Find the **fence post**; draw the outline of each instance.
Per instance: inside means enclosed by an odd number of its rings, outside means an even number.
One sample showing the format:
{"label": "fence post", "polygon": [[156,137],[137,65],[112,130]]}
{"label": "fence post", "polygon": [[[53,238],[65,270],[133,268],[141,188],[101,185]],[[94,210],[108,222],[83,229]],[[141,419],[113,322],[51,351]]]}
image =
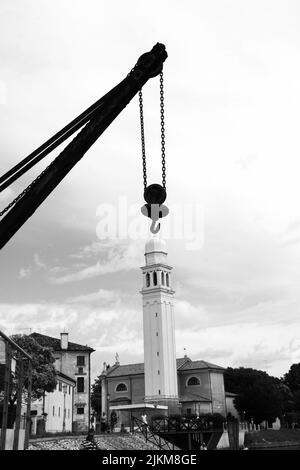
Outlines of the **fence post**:
{"label": "fence post", "polygon": [[16,358],[17,356],[17,360],[16,371],[18,366],[19,371],[17,387],[17,405],[15,423],[15,428],[13,444],[13,450],[18,450],[19,446],[19,435],[21,420],[21,412],[22,400],[23,378],[23,363],[21,354],[18,352]]}
{"label": "fence post", "polygon": [[5,450],[6,446],[6,435],[8,416],[8,410],[10,390],[11,374],[11,349],[9,344],[5,341],[5,364],[4,387],[4,398],[3,403],[2,426],[0,448],[1,450]]}
{"label": "fence post", "polygon": [[31,360],[29,360],[28,365],[28,381],[27,400],[26,421],[25,438],[24,449],[27,449],[29,444],[29,440],[30,426],[31,418],[30,414],[31,406],[31,401],[32,381],[32,365]]}

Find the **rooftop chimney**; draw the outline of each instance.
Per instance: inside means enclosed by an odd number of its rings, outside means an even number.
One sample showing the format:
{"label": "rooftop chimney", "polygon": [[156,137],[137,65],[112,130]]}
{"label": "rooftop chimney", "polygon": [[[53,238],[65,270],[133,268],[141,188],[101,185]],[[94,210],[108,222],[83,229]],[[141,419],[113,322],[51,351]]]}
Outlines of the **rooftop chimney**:
{"label": "rooftop chimney", "polygon": [[61,339],[61,349],[67,350],[68,348],[68,333],[64,332],[62,333],[60,333]]}

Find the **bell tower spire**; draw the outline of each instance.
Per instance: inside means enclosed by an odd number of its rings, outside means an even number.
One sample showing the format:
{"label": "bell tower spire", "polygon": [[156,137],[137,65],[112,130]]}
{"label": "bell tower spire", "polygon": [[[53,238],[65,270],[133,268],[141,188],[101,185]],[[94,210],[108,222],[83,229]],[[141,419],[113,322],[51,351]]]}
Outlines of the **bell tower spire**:
{"label": "bell tower spire", "polygon": [[173,299],[174,291],[172,288],[171,275],[172,267],[167,264],[167,256],[166,243],[158,236],[154,236],[145,244],[145,256],[146,264],[142,267],[143,279],[143,287],[141,291],[143,299],[144,356],[145,370],[145,401],[149,403],[164,404],[168,406],[169,412],[174,412],[178,410],[178,393],[177,376],[174,315]]}

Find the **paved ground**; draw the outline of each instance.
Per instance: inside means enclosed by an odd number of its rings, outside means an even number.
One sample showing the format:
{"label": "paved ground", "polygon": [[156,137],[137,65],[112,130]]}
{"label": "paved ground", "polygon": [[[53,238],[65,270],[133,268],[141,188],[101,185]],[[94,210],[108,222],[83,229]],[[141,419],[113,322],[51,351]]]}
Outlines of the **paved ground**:
{"label": "paved ground", "polygon": [[[95,441],[99,449],[104,450],[157,450],[158,447],[150,443],[145,441],[144,437],[139,432],[133,435],[115,434],[95,435]],[[85,436],[78,436],[74,437],[66,437],[48,438],[36,440],[30,440],[28,450],[79,450],[83,447],[82,444],[85,439]]]}

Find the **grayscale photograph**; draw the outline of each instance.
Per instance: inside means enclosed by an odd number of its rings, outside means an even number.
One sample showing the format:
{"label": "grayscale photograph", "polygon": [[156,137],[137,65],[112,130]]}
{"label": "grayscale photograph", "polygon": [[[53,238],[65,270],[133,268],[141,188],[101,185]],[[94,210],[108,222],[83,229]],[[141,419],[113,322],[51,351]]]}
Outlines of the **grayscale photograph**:
{"label": "grayscale photograph", "polygon": [[220,456],[262,455],[260,451],[300,450],[300,60],[300,3],[296,0],[137,0],[106,2],[99,0],[0,0],[0,16],[0,451],[24,451],[32,466],[46,455],[34,452],[64,450],[76,462],[123,466],[198,465]]}

